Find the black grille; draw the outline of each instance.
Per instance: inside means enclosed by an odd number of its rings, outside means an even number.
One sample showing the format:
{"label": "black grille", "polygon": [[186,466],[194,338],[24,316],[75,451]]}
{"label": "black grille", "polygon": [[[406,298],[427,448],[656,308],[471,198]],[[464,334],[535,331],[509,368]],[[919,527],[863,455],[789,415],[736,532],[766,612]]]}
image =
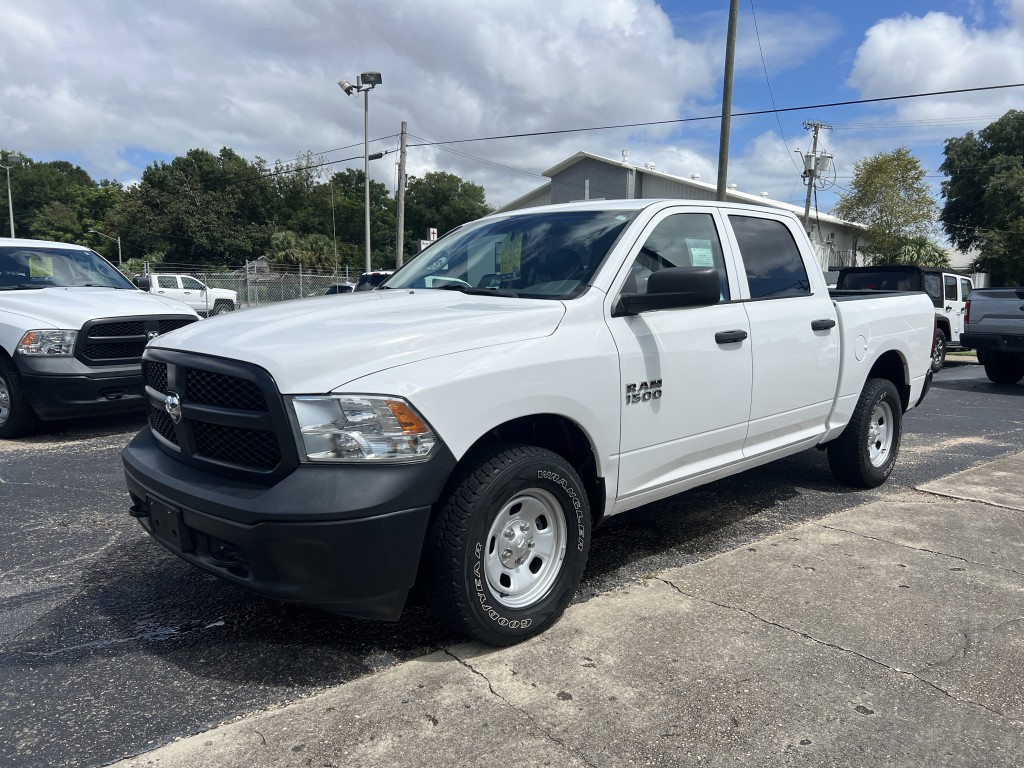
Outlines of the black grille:
{"label": "black grille", "polygon": [[94,320],[86,323],[81,331],[76,349],[76,357],[86,365],[95,366],[117,364],[138,363],[150,337],[170,331],[195,322],[196,318],[185,316],[155,316],[127,319]]}
{"label": "black grille", "polygon": [[138,341],[130,341],[102,342],[90,341],[84,346],[83,353],[85,357],[94,362],[117,360],[128,358],[140,358],[146,345],[145,339]]}
{"label": "black grille", "polygon": [[168,387],[167,364],[160,362],[148,361],[144,361],[143,365],[144,383],[160,393],[165,393]]}
{"label": "black grille", "polygon": [[192,423],[197,453],[208,458],[233,464],[267,470],[273,469],[280,462],[281,456],[276,436],[273,432],[196,421]]}
{"label": "black grille", "polygon": [[194,318],[177,318],[175,319],[162,319],[159,321],[158,328],[160,334],[166,333],[188,325],[196,321]]}
{"label": "black grille", "polygon": [[150,422],[152,429],[174,445],[178,445],[178,441],[174,423],[166,412],[150,404],[149,412]]}
{"label": "black grille", "polygon": [[[153,433],[162,438],[161,448],[176,459],[193,467],[251,482],[271,483],[299,466],[299,456],[288,417],[274,381],[265,370],[251,364],[151,347],[144,353],[143,374],[149,400],[149,425]],[[173,422],[166,407],[172,396],[171,406],[181,419]]]}
{"label": "black grille", "polygon": [[268,410],[266,400],[257,385],[245,379],[194,368],[188,368],[186,374],[186,385],[187,397],[189,401],[226,408],[264,412]]}
{"label": "black grille", "polygon": [[90,337],[95,338],[115,337],[124,336],[136,336],[145,335],[144,326],[142,320],[136,321],[112,322],[99,325],[94,325],[90,331]]}

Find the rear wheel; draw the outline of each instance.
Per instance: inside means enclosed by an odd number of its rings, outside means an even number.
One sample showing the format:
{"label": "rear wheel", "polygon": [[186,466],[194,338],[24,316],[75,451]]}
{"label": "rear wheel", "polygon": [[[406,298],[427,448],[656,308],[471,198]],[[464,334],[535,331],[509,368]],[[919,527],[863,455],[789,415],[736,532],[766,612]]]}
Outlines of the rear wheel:
{"label": "rear wheel", "polygon": [[1014,384],[1024,378],[1024,360],[1001,352],[989,352],[984,359],[984,366],[987,377],[995,384]]}
{"label": "rear wheel", "polygon": [[944,330],[940,328],[936,330],[935,347],[931,368],[933,372],[938,372],[943,367],[948,347],[948,339]]}
{"label": "rear wheel", "polygon": [[20,376],[12,361],[4,356],[0,356],[0,438],[12,438],[24,435],[32,431],[36,427],[37,419],[27,401]]}
{"label": "rear wheel", "polygon": [[431,526],[426,542],[422,585],[437,614],[458,632],[493,645],[511,645],[543,631],[558,619],[574,593],[585,567],[590,542],[591,518],[586,492],[576,471],[560,455],[535,446],[503,444],[476,455],[465,464]]}
{"label": "rear wheel", "polygon": [[849,422],[841,436],[827,445],[829,465],[834,476],[843,483],[864,488],[874,488],[884,483],[893,469],[900,445],[902,426],[902,405],[896,386],[888,379],[868,379]]}

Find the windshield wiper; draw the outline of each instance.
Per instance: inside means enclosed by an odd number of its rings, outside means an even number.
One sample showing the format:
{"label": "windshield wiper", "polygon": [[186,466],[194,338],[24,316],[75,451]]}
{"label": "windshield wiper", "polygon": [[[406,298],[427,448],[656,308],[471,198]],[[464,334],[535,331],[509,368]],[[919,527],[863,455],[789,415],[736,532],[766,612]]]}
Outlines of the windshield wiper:
{"label": "windshield wiper", "polygon": [[485,295],[516,298],[519,297],[518,293],[510,290],[502,289],[484,288],[467,286],[456,283],[448,283],[439,287],[438,290],[456,290],[471,295]]}
{"label": "windshield wiper", "polygon": [[35,284],[16,284],[18,285],[0,287],[0,291],[21,290],[31,289],[36,290],[51,286],[47,286]]}

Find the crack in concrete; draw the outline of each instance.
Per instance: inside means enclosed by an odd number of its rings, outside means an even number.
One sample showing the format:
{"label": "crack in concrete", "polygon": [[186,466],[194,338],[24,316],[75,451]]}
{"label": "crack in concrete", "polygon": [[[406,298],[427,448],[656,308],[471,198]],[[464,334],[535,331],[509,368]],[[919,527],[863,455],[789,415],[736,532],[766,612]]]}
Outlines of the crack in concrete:
{"label": "crack in concrete", "polygon": [[510,708],[523,715],[548,739],[563,749],[576,755],[592,768],[599,768],[596,764],[592,762],[577,748],[567,743],[540,725],[531,713],[512,703],[495,689],[488,677],[474,667],[468,662],[462,659],[446,648],[439,649],[486,682],[490,693]]}
{"label": "crack in concrete", "polygon": [[902,670],[854,650],[817,638],[808,633],[762,617],[751,611],[741,607],[722,603],[687,592],[668,580],[660,577],[655,577],[682,595],[717,607],[742,613],[760,622],[795,634],[819,645],[852,655],[898,675],[911,678],[938,692],[957,703],[977,707],[999,717],[1014,723],[1022,723],[1023,721],[978,702],[957,697],[949,691],[911,671]]}
{"label": "crack in concrete", "polygon": [[1012,568],[991,564],[976,562],[960,556],[921,547],[916,547],[908,544],[897,542],[866,534],[820,523],[816,523],[819,527],[829,530],[841,532],[878,542],[909,549],[915,551],[944,557],[980,567],[1000,570],[1024,577],[1023,573]]}

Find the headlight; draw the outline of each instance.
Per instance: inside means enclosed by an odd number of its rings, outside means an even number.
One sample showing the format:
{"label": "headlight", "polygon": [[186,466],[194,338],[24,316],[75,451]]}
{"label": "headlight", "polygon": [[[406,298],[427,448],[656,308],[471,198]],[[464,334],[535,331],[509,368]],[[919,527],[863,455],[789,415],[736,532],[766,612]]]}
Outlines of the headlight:
{"label": "headlight", "polygon": [[335,396],[294,396],[290,400],[300,453],[307,462],[397,462],[425,460],[440,441],[423,419],[407,401],[400,397],[339,395]]}
{"label": "headlight", "polygon": [[30,330],[24,334],[17,346],[17,352],[24,355],[47,356],[72,356],[78,333],[76,330]]}

